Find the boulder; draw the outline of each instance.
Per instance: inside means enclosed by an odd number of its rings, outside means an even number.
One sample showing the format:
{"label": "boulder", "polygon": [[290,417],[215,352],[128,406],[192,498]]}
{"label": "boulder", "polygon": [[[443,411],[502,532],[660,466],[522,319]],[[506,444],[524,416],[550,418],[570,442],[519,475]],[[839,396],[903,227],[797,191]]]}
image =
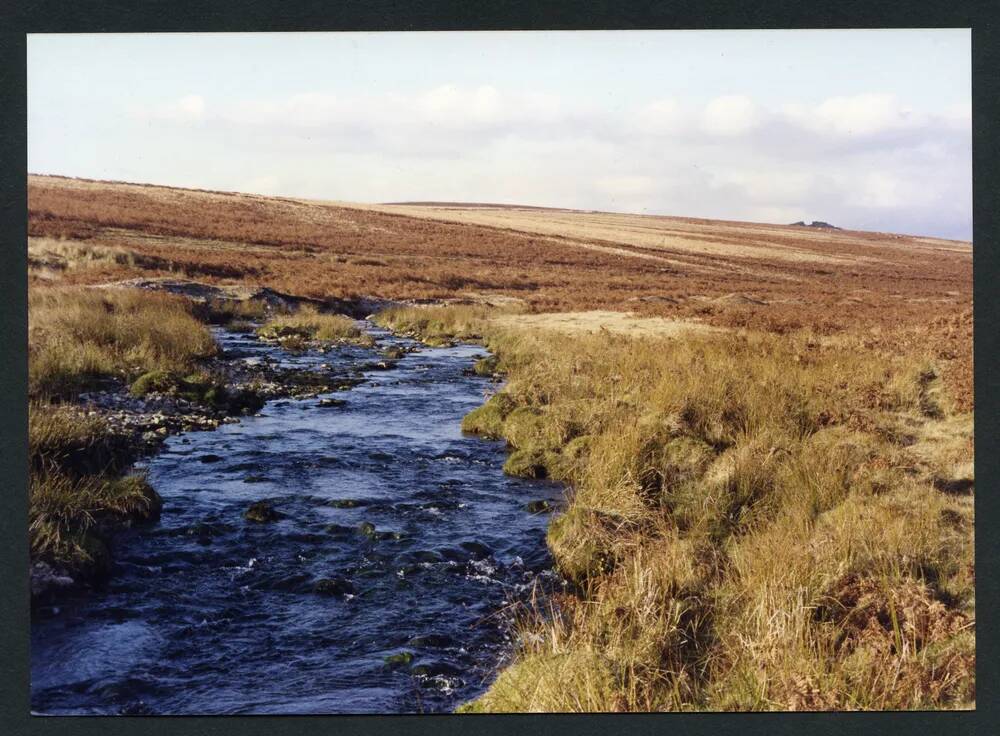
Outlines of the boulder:
{"label": "boulder", "polygon": [[259,501],[251,504],[245,513],[244,518],[249,521],[257,523],[265,523],[274,521],[278,519],[279,515],[267,501]]}

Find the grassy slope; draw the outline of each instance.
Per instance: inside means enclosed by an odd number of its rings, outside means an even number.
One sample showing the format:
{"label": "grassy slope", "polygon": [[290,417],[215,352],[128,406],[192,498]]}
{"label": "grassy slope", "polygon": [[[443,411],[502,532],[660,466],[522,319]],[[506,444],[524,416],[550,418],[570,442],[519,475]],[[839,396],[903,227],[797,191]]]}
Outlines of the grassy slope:
{"label": "grassy slope", "polygon": [[[974,698],[974,592],[971,496],[948,493],[971,483],[971,414],[957,412],[940,385],[933,359],[919,350],[900,355],[862,349],[858,341],[821,342],[810,335],[715,334],[656,339],[600,334],[586,337],[492,328],[487,321],[478,325],[510,380],[505,389],[466,419],[466,429],[507,439],[512,448],[508,471],[561,478],[571,486],[570,506],[550,526],[548,541],[560,568],[579,592],[556,601],[555,610],[525,617],[518,656],[483,697],[465,708],[474,711],[911,708],[964,706]],[[414,330],[429,322],[421,310],[394,310],[382,320],[397,329]],[[439,312],[429,324],[470,326],[468,309],[449,317]]]}

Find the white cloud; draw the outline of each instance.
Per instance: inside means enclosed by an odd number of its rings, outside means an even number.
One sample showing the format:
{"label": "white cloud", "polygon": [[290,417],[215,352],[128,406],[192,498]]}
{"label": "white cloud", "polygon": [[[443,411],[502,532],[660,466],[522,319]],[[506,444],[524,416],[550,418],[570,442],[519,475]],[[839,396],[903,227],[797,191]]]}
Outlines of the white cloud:
{"label": "white cloud", "polygon": [[[420,199],[493,201],[781,222],[817,219],[848,227],[914,231],[917,225],[960,237],[971,220],[969,106],[914,111],[893,96],[873,93],[769,108],[745,95],[718,96],[701,107],[662,97],[631,106],[595,108],[585,101],[527,89],[446,84],[410,93],[340,94],[319,90],[287,96],[227,102],[192,95],[132,112],[153,131],[152,123],[183,128],[186,139],[210,135],[203,143],[239,159],[241,170],[231,183],[213,183],[214,188],[365,201]],[[935,212],[947,219],[935,226]]]}
{"label": "white cloud", "polygon": [[655,189],[656,180],[648,176],[614,176],[600,178],[593,184],[597,190],[613,197],[632,197],[651,193]]}
{"label": "white cloud", "polygon": [[640,108],[631,119],[634,129],[639,133],[651,135],[661,135],[679,132],[689,124],[688,116],[681,108],[677,101],[672,99],[660,99],[652,102]]}
{"label": "white cloud", "polygon": [[788,224],[806,220],[811,216],[806,208],[790,206],[758,206],[749,208],[742,217],[750,221],[777,224]]}
{"label": "white cloud", "polygon": [[719,184],[736,186],[743,190],[748,200],[756,202],[793,201],[807,199],[810,195],[816,177],[815,173],[775,168],[762,170],[752,170],[730,169],[723,170],[715,179]]}
{"label": "white cloud", "polygon": [[132,106],[128,111],[133,118],[145,121],[163,121],[184,123],[202,120],[206,113],[206,103],[202,96],[192,94],[154,106]]}
{"label": "white cloud", "polygon": [[820,133],[849,136],[854,135],[867,136],[887,131],[916,127],[926,122],[925,116],[919,115],[909,108],[900,104],[894,95],[870,93],[849,97],[830,98],[815,106],[796,104],[785,105],[782,111],[787,120],[805,129]]}
{"label": "white cloud", "polygon": [[703,116],[704,126],[708,132],[716,135],[729,136],[744,134],[754,128],[760,120],[756,105],[749,97],[742,95],[729,95],[715,98],[706,105]]}

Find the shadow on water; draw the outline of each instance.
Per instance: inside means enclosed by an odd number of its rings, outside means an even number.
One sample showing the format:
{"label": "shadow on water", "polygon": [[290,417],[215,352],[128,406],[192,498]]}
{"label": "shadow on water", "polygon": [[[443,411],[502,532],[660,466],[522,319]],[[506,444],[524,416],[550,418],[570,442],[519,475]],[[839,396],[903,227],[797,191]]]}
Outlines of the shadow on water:
{"label": "shadow on water", "polygon": [[[461,346],[408,353],[393,370],[366,372],[367,382],[337,396],[344,403],[321,407],[318,398],[272,401],[259,416],[209,432],[172,436],[161,453],[147,462],[150,480],[164,498],[163,518],[156,527],[131,533],[116,541],[116,571],[106,587],[36,614],[32,630],[32,708],[37,713],[93,713],[227,714],[238,713],[382,713],[448,710],[484,691],[510,644],[501,610],[537,582],[556,584],[543,536],[549,517],[527,513],[524,506],[533,499],[562,500],[560,486],[503,476],[504,444],[461,435],[461,416],[482,403],[488,380],[465,373],[477,348]],[[216,334],[227,353],[247,361],[269,360],[298,367],[341,371],[370,364],[377,353],[360,347],[291,356],[248,335]],[[249,504],[267,500],[279,517],[267,524],[243,519]],[[373,329],[382,345],[412,343]]]}

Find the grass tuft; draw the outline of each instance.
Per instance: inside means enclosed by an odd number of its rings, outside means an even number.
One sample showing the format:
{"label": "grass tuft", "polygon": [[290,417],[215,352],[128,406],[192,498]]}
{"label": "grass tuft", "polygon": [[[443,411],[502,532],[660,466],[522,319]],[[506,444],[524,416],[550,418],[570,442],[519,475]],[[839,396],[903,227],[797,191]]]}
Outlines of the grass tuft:
{"label": "grass tuft", "polygon": [[270,318],[262,327],[258,328],[258,334],[265,338],[277,340],[290,349],[301,349],[305,347],[305,341],[312,340],[327,343],[349,343],[370,347],[375,344],[374,338],[359,327],[354,319],[341,315],[321,313],[303,306],[297,313],[278,315]]}
{"label": "grass tuft", "polygon": [[217,348],[207,328],[194,317],[190,303],[184,298],[132,289],[106,290],[75,288],[34,289],[29,295],[29,395],[33,398],[61,397],[73,398],[75,393],[94,387],[101,379],[115,377],[129,379],[151,370],[188,370],[197,359],[215,354]]}

